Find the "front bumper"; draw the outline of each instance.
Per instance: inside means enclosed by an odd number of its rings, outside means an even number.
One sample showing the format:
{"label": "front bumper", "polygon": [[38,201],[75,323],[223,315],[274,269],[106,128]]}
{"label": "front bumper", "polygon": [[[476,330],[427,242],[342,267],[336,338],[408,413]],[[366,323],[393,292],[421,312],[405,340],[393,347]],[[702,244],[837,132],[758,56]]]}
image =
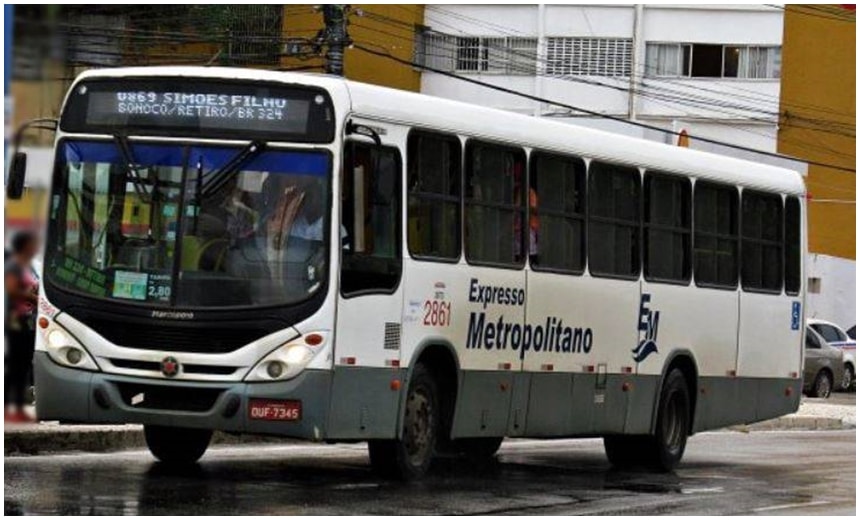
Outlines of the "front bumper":
{"label": "front bumper", "polygon": [[[267,383],[221,382],[184,382],[115,375],[67,368],[54,363],[45,352],[36,352],[34,358],[37,415],[40,420],[56,420],[69,422],[103,424],[148,424],[208,429],[239,433],[253,433],[318,440],[326,438],[325,428],[330,401],[332,375],[330,371],[318,370],[307,370],[295,378],[287,381]],[[302,417],[296,421],[274,421],[254,420],[249,418],[248,403],[251,398],[287,399],[300,400],[302,404]],[[129,392],[146,394],[148,390],[155,394],[176,396],[175,400],[160,400],[156,408],[147,408],[147,400],[133,406],[129,400]]]}

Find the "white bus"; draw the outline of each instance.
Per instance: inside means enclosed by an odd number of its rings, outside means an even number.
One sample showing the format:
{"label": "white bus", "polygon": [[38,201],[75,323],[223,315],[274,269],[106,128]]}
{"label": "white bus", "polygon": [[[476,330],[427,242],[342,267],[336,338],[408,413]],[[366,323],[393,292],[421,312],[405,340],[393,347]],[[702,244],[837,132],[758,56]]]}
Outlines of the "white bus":
{"label": "white bus", "polygon": [[[41,419],[81,423],[140,423],[154,457],[169,463],[192,463],[205,453],[213,430],[331,441],[368,441],[371,464],[382,473],[408,478],[421,476],[438,453],[491,457],[504,437],[603,437],[610,463],[670,470],[680,462],[689,434],[776,417],[797,410],[801,391],[804,310],[805,190],[801,175],[790,170],[327,76],[224,68],[162,67],[90,71],[76,78],[59,118],[36,347],[37,413]],[[12,174],[13,186],[23,170],[19,156]]]}

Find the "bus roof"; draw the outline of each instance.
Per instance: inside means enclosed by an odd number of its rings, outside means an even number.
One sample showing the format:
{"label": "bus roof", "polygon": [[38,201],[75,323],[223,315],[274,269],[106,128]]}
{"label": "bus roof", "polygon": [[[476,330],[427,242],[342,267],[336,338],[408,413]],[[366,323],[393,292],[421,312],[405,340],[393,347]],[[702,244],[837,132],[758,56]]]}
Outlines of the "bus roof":
{"label": "bus roof", "polygon": [[508,143],[554,152],[580,155],[588,158],[637,166],[649,169],[786,194],[804,195],[805,188],[802,176],[793,170],[702,151],[690,149],[561,122],[405,91],[356,82],[324,74],[270,71],[238,68],[183,66],[161,66],[102,69],[84,72],[79,78],[139,76],[167,76],[225,78],[315,85],[326,89],[334,96],[343,95],[349,98],[352,112],[357,115],[439,131],[443,131]]}

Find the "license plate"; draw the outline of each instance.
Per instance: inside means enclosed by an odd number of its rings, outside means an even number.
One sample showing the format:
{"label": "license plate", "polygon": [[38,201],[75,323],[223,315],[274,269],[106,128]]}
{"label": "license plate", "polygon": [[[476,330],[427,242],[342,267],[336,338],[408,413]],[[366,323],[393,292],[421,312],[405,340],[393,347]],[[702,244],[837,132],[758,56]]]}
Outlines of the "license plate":
{"label": "license plate", "polygon": [[249,419],[256,420],[283,421],[297,421],[301,419],[301,412],[302,410],[301,401],[295,400],[283,400],[251,399],[249,405]]}

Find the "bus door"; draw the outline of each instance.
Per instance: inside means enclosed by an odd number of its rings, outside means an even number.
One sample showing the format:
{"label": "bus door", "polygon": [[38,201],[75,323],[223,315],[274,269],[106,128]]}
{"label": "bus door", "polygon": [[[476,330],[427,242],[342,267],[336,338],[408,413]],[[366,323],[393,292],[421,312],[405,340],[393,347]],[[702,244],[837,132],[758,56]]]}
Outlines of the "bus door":
{"label": "bus door", "polygon": [[[339,205],[341,217],[340,236],[341,261],[334,360],[335,370],[329,429],[332,436],[358,438],[392,436],[395,430],[399,394],[390,390],[392,379],[397,377],[400,360],[400,328],[402,301],[401,277],[402,271],[401,191],[402,159],[398,148],[358,137],[345,142]],[[387,367],[393,370],[377,370]]]}

